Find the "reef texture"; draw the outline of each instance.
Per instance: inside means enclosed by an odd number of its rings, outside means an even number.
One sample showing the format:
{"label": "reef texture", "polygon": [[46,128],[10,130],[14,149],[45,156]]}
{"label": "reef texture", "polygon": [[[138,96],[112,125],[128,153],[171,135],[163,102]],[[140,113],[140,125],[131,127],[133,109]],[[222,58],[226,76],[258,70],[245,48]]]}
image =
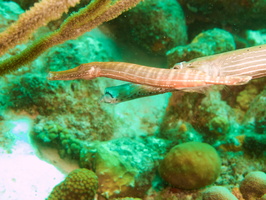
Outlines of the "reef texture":
{"label": "reef texture", "polygon": [[[127,61],[125,54],[130,54],[130,58],[141,64],[145,53],[151,63],[158,58],[164,60],[158,66],[163,68],[172,67],[175,63],[231,50],[240,47],[246,47],[251,44],[261,44],[266,42],[265,29],[253,31],[248,29],[261,27],[265,28],[265,3],[261,1],[212,1],[176,0],[160,1],[145,0],[135,8],[126,12],[118,18],[78,38],[52,48],[32,63],[19,70],[0,78],[0,107],[0,146],[8,152],[12,151],[12,146],[16,143],[10,132],[8,120],[25,115],[33,120],[30,136],[37,148],[47,146],[56,149],[62,159],[71,159],[78,163],[81,168],[70,173],[66,180],[55,187],[48,199],[92,199],[97,190],[97,198],[101,200],[111,199],[116,200],[183,200],[218,199],[261,200],[265,199],[266,145],[266,97],[265,78],[254,80],[243,86],[229,87],[212,87],[203,93],[186,93],[177,91],[170,95],[161,95],[149,97],[114,105],[107,105],[99,102],[105,88],[122,82],[105,79],[66,81],[47,81],[48,71],[66,70],[87,62],[100,61]],[[0,1],[0,31],[4,30],[9,24],[16,20],[23,11],[15,2]],[[29,43],[17,46],[2,57],[1,60],[14,55],[32,43],[31,37]],[[42,28],[34,34],[33,39],[50,32],[57,23],[57,21]],[[36,1],[17,1],[24,9]],[[131,46],[136,46],[144,52],[138,52]]]}
{"label": "reef texture", "polygon": [[0,26],[0,30],[1,32],[4,31],[7,26],[17,20],[19,15],[23,13],[23,11],[20,7],[20,6],[15,3],[11,2],[3,2],[1,3],[0,18],[0,22],[1,20]]}
{"label": "reef texture", "polygon": [[216,28],[214,29],[205,31],[200,33],[192,40],[190,44],[181,46],[179,45],[166,52],[168,65],[170,68],[174,66],[174,64],[184,61],[189,61],[195,58],[207,56],[232,50],[236,49],[235,48],[235,44],[233,36],[228,32],[224,30]]}
{"label": "reef texture", "polygon": [[78,200],[76,199],[83,200],[93,200],[97,190],[98,186],[98,179],[94,172],[91,171],[87,169],[77,169],[69,173],[65,180],[53,188],[53,190],[47,199],[48,200]]}
{"label": "reef texture", "polygon": [[35,5],[33,4],[39,1],[37,0],[14,0],[14,3],[15,1],[18,5],[19,3],[19,6],[24,10],[28,10],[31,6]]}
{"label": "reef texture", "polygon": [[[264,86],[265,79],[251,81],[248,85],[242,87],[226,89],[219,93],[220,89],[215,87],[207,91],[206,95],[200,94],[176,92],[171,98],[158,136],[178,142],[183,141],[196,140],[200,141],[202,139],[219,147],[224,150],[235,151],[244,151],[250,155],[264,155],[265,151],[264,129],[265,111],[264,106],[265,100],[264,95],[265,91]],[[244,107],[243,104],[249,105]],[[254,98],[250,98],[252,94]],[[256,91],[254,94],[254,87]]]}
{"label": "reef texture", "polygon": [[182,7],[184,11],[189,29],[192,34],[199,31],[199,29],[210,29],[215,27],[226,28],[231,30],[234,32],[240,32],[241,30],[252,29],[257,29],[264,28],[265,14],[266,6],[264,0],[253,1],[251,0],[237,0],[233,2],[229,0],[222,1],[210,0],[200,0],[202,1],[194,0],[178,0]]}
{"label": "reef texture", "polygon": [[[131,196],[138,197],[144,197],[145,193],[151,186],[153,175],[158,166],[158,163],[154,163],[154,160],[162,159],[165,152],[165,141],[150,137],[144,140],[141,139],[135,140],[127,138],[122,138],[105,142],[92,143],[85,148],[83,148],[80,154],[80,167],[93,168],[99,179],[99,189],[98,191],[100,195],[106,198]],[[145,160],[145,165],[143,165],[142,160]]]}
{"label": "reef texture", "polygon": [[237,198],[227,189],[223,187],[219,186],[214,186],[212,187],[211,187],[207,189],[203,192],[203,195],[202,200],[237,200]]}
{"label": "reef texture", "polygon": [[255,171],[247,174],[244,179],[241,183],[240,186],[240,190],[245,200],[253,200],[260,199],[265,193],[266,195],[266,174],[263,172],[259,171]]}
{"label": "reef texture", "polygon": [[116,37],[128,43],[135,44],[142,49],[150,53],[154,54],[165,55],[166,51],[176,46],[185,44],[187,40],[187,36],[184,15],[182,10],[179,4],[174,0],[168,0],[164,1],[156,0],[145,0],[138,5],[134,8],[130,10],[116,19],[108,23],[107,26]]}
{"label": "reef texture", "polygon": [[[59,125],[65,128],[73,135],[89,139],[102,139],[97,137],[102,136],[107,139],[110,138],[113,128],[111,115],[106,114],[104,110],[98,103],[99,96],[101,96],[100,87],[94,80],[89,83],[80,81],[64,83],[62,82],[51,82],[46,79],[49,68],[54,70],[67,69],[74,66],[79,63],[88,62],[94,60],[107,60],[115,58],[108,52],[110,47],[103,44],[104,39],[99,39],[92,35],[88,35],[78,39],[74,42],[70,41],[58,47],[52,48],[45,56],[40,58],[26,68],[14,74],[8,75],[6,79],[1,79],[5,85],[5,89],[2,93],[0,100],[1,104],[7,109],[12,109],[18,112],[25,111],[31,115],[38,115],[36,121],[36,125],[42,123],[42,128],[35,128],[36,134],[46,128],[47,121],[52,121],[53,126]],[[42,67],[33,70],[32,67],[42,63]],[[91,110],[99,112],[92,115]],[[83,51],[83,49],[90,49],[90,51]],[[46,34],[50,29],[45,29]],[[102,123],[101,127],[99,129],[99,123]],[[18,50],[10,53],[17,53]],[[87,128],[87,136],[85,136]],[[80,51],[80,54],[75,53]],[[96,114],[98,117],[94,117]]]}

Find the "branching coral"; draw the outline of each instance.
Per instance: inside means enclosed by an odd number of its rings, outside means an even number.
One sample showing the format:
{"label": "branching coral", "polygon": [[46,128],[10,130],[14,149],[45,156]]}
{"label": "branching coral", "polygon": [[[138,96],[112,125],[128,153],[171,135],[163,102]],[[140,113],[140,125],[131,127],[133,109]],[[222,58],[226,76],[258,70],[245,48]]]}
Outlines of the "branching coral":
{"label": "branching coral", "polygon": [[[91,30],[104,22],[105,22],[117,17],[119,15],[124,11],[136,5],[141,0],[94,0],[84,8],[80,9],[78,12],[71,15],[64,21],[59,29],[43,37],[36,41],[30,46],[19,54],[0,62],[0,74],[2,75],[10,72],[17,69],[26,64],[31,62],[35,59],[41,54],[48,49],[67,40],[74,39],[86,32]],[[48,10],[47,11],[43,18],[46,20],[37,20],[34,26],[29,18],[38,19],[43,17],[38,16],[40,8],[39,4],[35,4],[35,6],[29,11],[25,13],[23,17],[16,23],[18,24],[13,26],[2,34],[7,36],[1,38],[11,38],[6,41],[11,41],[15,40],[16,42],[9,42],[5,44],[2,42],[0,45],[3,49],[8,49],[16,44],[21,39],[25,40],[33,31],[53,18],[49,18],[50,13],[49,9],[59,2],[52,0],[51,5],[44,8]],[[54,19],[61,15],[58,13],[62,13],[67,9],[55,9],[55,12],[59,14],[54,16]],[[68,1],[70,6],[78,1]],[[19,26],[28,27],[32,27],[30,28],[20,29]],[[18,29],[22,32],[15,33]],[[14,34],[13,36],[10,34]],[[26,23],[23,25],[21,24]]]}

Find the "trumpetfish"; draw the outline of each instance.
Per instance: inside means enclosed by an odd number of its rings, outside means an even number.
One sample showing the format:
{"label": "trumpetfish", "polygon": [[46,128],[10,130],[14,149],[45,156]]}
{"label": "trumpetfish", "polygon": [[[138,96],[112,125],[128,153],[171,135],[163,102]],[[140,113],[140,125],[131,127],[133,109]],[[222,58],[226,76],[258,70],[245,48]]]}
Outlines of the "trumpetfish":
{"label": "trumpetfish", "polygon": [[99,77],[104,77],[116,79],[130,82],[140,84],[152,86],[156,87],[176,89],[209,85],[217,84],[222,85],[241,85],[247,83],[251,78],[251,76],[213,76],[199,70],[191,68],[169,69],[158,68],[128,63],[120,62],[93,62],[91,63],[83,64],[75,68],[63,71],[55,72],[49,72],[49,80],[64,80],[85,79],[90,80]]}
{"label": "trumpetfish", "polygon": [[191,90],[193,91],[198,88],[206,87],[217,84],[220,85],[241,85],[246,83],[253,78],[259,78],[266,75],[265,60],[266,62],[266,45],[257,46],[199,58],[186,62],[182,62],[175,65],[170,69],[164,69],[144,66],[135,64],[119,62],[95,62],[84,64],[70,70],[55,72],[49,72],[49,76],[48,79],[53,80],[93,79],[99,77],[105,77],[127,81],[137,84],[137,85],[132,84],[128,86],[121,87],[123,92],[116,92],[116,94],[111,94],[114,89],[120,89],[114,87],[110,90],[106,92],[103,101],[112,103],[112,98],[116,98],[119,102],[119,96],[125,96],[125,88],[129,88],[128,91],[132,91],[140,97],[145,96],[178,90]]}
{"label": "trumpetfish", "polygon": [[147,85],[136,84],[128,83],[129,84],[124,84],[105,88],[104,95],[101,97],[100,102],[115,104],[115,103],[119,103],[131,100],[148,96],[156,95],[165,93],[177,91],[176,89],[166,88],[155,87]]}
{"label": "trumpetfish", "polygon": [[[194,59],[188,62],[183,62],[175,64],[173,68],[175,69],[188,68],[192,68],[197,69],[206,73],[210,75],[211,74],[217,76],[242,76],[240,75],[250,76],[254,79],[264,77],[266,76],[266,45],[256,46],[237,50],[219,54]],[[117,103],[130,100],[147,96],[155,95],[164,93],[169,92],[178,91],[164,88],[154,88],[150,86],[135,84],[123,84],[125,85],[111,87],[107,87],[103,96],[102,97],[101,101],[107,103]],[[204,92],[210,86],[204,86],[200,87],[195,87],[179,89],[187,92]],[[127,93],[125,93],[125,88],[127,88]]]}
{"label": "trumpetfish", "polygon": [[255,46],[227,52],[199,58],[194,59],[188,62],[177,63],[173,68],[193,68],[201,71],[206,73],[210,75],[211,74],[215,76],[250,76],[254,79],[266,76],[266,44],[263,45]]}

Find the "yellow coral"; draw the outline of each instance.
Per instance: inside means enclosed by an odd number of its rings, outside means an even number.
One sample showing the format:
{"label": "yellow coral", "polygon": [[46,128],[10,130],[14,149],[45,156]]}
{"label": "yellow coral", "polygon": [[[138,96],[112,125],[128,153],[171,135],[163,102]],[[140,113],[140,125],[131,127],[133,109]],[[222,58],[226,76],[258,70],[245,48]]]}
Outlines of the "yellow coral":
{"label": "yellow coral", "polygon": [[65,180],[56,186],[54,188],[47,200],[92,200],[94,197],[98,187],[98,179],[95,173],[85,168],[81,168],[83,169],[77,169],[73,171],[67,176]]}

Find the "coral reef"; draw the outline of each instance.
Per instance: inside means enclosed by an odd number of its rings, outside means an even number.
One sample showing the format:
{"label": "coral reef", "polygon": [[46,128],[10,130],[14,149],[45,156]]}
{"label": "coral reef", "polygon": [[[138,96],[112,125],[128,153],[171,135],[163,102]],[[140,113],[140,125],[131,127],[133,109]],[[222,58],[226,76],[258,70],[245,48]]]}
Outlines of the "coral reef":
{"label": "coral reef", "polygon": [[[151,186],[152,179],[156,168],[158,164],[154,163],[154,160],[162,159],[165,149],[164,145],[168,144],[164,141],[153,138],[147,138],[147,140],[137,140],[137,141],[127,138],[119,138],[121,139],[112,140],[107,142],[95,143],[89,145],[81,151],[80,166],[88,168],[93,168],[99,179],[99,183],[100,187],[98,191],[100,195],[106,198],[123,197],[127,196],[138,197],[143,197],[145,193]],[[145,161],[145,165],[141,164]]]}
{"label": "coral reef", "polygon": [[243,110],[246,111],[246,109],[247,111],[251,102],[258,94],[258,90],[256,86],[250,84],[246,86],[245,89],[240,92],[236,99],[236,101],[240,107],[242,111]]}
{"label": "coral reef", "polygon": [[196,189],[212,184],[216,180],[220,173],[221,167],[221,161],[215,149],[211,146],[205,143],[195,142],[188,142],[176,146],[171,149],[166,155],[164,159],[161,163],[159,168],[159,172],[162,178],[166,181],[171,185],[178,188],[185,189]]}
{"label": "coral reef", "polygon": [[19,15],[23,13],[23,11],[16,3],[12,2],[0,2],[1,6],[0,15],[0,31],[3,31],[8,25],[17,20]]}
{"label": "coral reef", "polygon": [[[98,149],[94,159],[95,166],[94,167],[99,178],[100,189],[99,190],[100,194],[107,197],[108,198],[112,196],[121,195],[129,195],[134,194],[136,197],[137,195],[134,191],[135,181],[135,177],[137,173],[134,168],[132,168],[128,163],[124,163],[120,161],[119,154],[118,154],[114,152],[109,152],[104,149]],[[140,193],[141,193],[141,189],[139,188],[140,189]]]}
{"label": "coral reef", "polygon": [[14,2],[15,2],[24,10],[28,10],[31,6],[35,5],[33,4],[39,1],[37,0],[14,0]]}
{"label": "coral reef", "polygon": [[[262,0],[257,1],[247,0],[237,0],[233,2],[229,0],[222,1],[210,0],[200,0],[202,1],[194,0],[178,0],[182,7],[186,16],[186,20],[190,30],[190,34],[192,35],[199,31],[199,29],[210,29],[214,27],[218,27],[223,28],[225,27],[229,29],[233,32],[238,32],[238,34],[241,30],[252,29],[257,29],[264,28],[264,24],[265,16],[264,14],[266,9],[265,2]],[[245,21],[245,23],[242,22]]]}
{"label": "coral reef", "polygon": [[[111,47],[104,45],[104,38],[98,39],[94,36],[85,34],[85,36],[80,38],[76,42],[71,41],[54,48],[38,61],[45,65],[35,70],[35,73],[31,73],[22,75],[18,78],[13,74],[8,77],[14,81],[5,83],[5,89],[0,101],[8,109],[13,109],[18,112],[23,110],[33,115],[38,115],[35,122],[36,127],[35,134],[44,134],[43,129],[50,129],[45,127],[47,123],[58,125],[67,129],[70,134],[75,135],[79,135],[78,139],[93,139],[106,140],[112,136],[114,125],[112,114],[108,114],[102,105],[98,104],[98,100],[101,95],[101,88],[105,86],[106,82],[91,81],[88,85],[85,81],[67,82],[49,82],[46,78],[47,69],[44,67],[49,67],[54,70],[58,70],[58,68],[68,68],[78,63],[87,62],[94,59],[103,60],[113,59],[117,56],[108,53]],[[86,52],[82,51],[83,48],[92,50]],[[102,122],[101,128],[97,125]],[[120,122],[117,118],[116,123]],[[95,110],[92,116],[92,110]],[[63,58],[68,57],[67,60]]]}
{"label": "coral reef", "polygon": [[230,106],[226,104],[227,103],[223,101],[222,102],[221,97],[219,92],[211,92],[204,98],[203,98],[199,107],[198,120],[193,123],[196,127],[200,127],[200,130],[204,133],[208,135],[207,137],[211,135],[212,137],[224,135],[228,134],[231,128],[233,127],[234,119],[233,117],[234,115]]}
{"label": "coral reef", "polygon": [[[177,62],[193,59],[197,57],[215,54],[251,45],[257,45],[266,43],[265,30],[247,30],[248,27],[265,27],[264,5],[262,0],[212,1],[178,0],[157,1],[148,0],[142,1],[137,7],[126,12],[119,17],[76,39],[77,32],[90,29],[108,19],[113,18],[112,12],[118,14],[125,9],[123,2],[136,4],[139,0],[81,0],[79,5],[65,13],[61,18],[46,25],[29,37],[29,43],[20,45],[8,51],[1,59],[13,58],[26,48],[26,55],[33,50],[27,51],[31,45],[41,44],[37,40],[47,34],[54,34],[56,30],[66,30],[68,38],[74,36],[76,40],[71,40],[50,49],[37,59],[31,56],[34,61],[17,71],[0,77],[0,151],[7,154],[0,159],[7,157],[15,160],[20,167],[19,161],[26,164],[27,158],[14,159],[15,151],[19,154],[26,149],[16,149],[21,140],[35,147],[36,153],[48,162],[60,168],[64,173],[78,167],[84,168],[71,172],[65,180],[55,187],[48,199],[93,199],[97,189],[97,200],[164,200],[237,199],[242,200],[265,199],[266,144],[265,107],[266,98],[265,77],[251,81],[246,85],[227,88],[215,87],[204,90],[204,94],[178,92],[139,99],[114,105],[103,104],[99,100],[105,88],[122,82],[101,78],[95,80],[53,81],[46,80],[48,71],[67,70],[83,63],[94,62],[105,62],[134,60],[139,64],[163,68],[172,67]],[[18,20],[18,15],[24,12],[13,2],[18,2],[23,9],[28,9],[36,0],[23,1],[19,0],[9,1],[0,0],[0,31],[4,31],[11,23]],[[84,8],[91,3],[104,3],[103,9],[94,9],[84,30],[80,27],[86,23],[81,18],[71,26],[66,24],[65,19],[76,18],[78,14],[73,12],[79,10],[86,14]],[[25,116],[30,119],[28,133],[24,135],[14,131],[11,122]],[[0,184],[0,199],[10,198],[16,200],[10,188],[10,184]],[[38,195],[44,189],[42,184],[37,181],[30,194],[36,194],[36,200],[42,200],[49,195]],[[9,169],[6,179],[17,185],[22,177],[17,178]],[[40,171],[39,165],[32,165],[29,172],[25,170],[24,174],[30,177],[32,170]],[[23,191],[20,200],[28,200],[28,191]],[[66,162],[71,169],[67,171],[59,162]],[[17,130],[24,130],[25,123],[18,123]],[[53,5],[57,0],[45,0]],[[32,149],[28,154],[35,155]],[[32,140],[28,141],[29,133]],[[247,23],[242,23],[245,18]]]}
{"label": "coral reef", "polygon": [[261,135],[255,134],[253,135],[245,136],[243,145],[243,149],[247,154],[255,156],[265,156],[266,152],[266,135]]}
{"label": "coral reef", "polygon": [[[254,171],[254,169],[261,170],[259,171],[264,171],[265,169],[265,160],[258,158],[254,157],[250,157],[245,155],[244,156],[242,151],[238,152],[234,152],[228,151],[229,152],[225,152],[221,153],[222,164],[220,176],[218,178],[215,183],[215,185],[223,186],[227,187],[231,189],[236,188],[238,188],[240,183],[243,179],[244,175],[251,171]],[[249,164],[252,163],[252,165]]]}
{"label": "coral reef", "polygon": [[94,172],[91,171],[87,169],[83,168],[84,169],[77,169],[69,173],[65,180],[56,186],[55,186],[53,190],[47,199],[48,200],[78,200],[76,199],[85,200],[93,200],[97,190],[98,186],[98,179]]}
{"label": "coral reef", "polygon": [[139,5],[125,13],[116,19],[108,23],[107,26],[116,37],[121,39],[126,42],[136,45],[150,53],[162,55],[165,55],[166,51],[178,45],[182,45],[186,43],[187,37],[184,15],[181,8],[177,1],[173,0],[169,0],[161,2],[160,0],[146,0],[140,3]]}
{"label": "coral reef", "polygon": [[184,61],[189,61],[195,58],[211,55],[228,51],[236,49],[235,48],[235,44],[233,36],[228,32],[224,30],[216,28],[214,29],[205,31],[200,33],[192,40],[190,44],[181,46],[177,46],[166,52],[167,58],[168,66],[173,67],[175,63],[178,63]]}
{"label": "coral reef", "polygon": [[0,126],[6,127],[3,129],[1,129],[0,134],[0,149],[2,149],[8,152],[12,152],[12,146],[13,146],[15,142],[15,138],[14,137],[10,131],[11,130],[8,130],[7,126],[4,126],[5,121],[3,120],[4,119],[0,120]]}
{"label": "coral reef", "polygon": [[240,192],[240,191],[238,187],[234,187],[232,190],[232,194],[239,200],[245,200]]}
{"label": "coral reef", "polygon": [[[180,130],[178,124],[180,124],[180,119],[181,119],[187,122],[189,128],[192,124],[192,128],[195,136],[200,133],[202,138],[206,141],[212,143],[216,138],[224,139],[230,136],[230,133],[236,131],[233,129],[237,127],[236,123],[238,118],[233,109],[226,102],[222,100],[221,94],[217,91],[209,91],[205,97],[201,94],[188,94],[180,95],[180,93],[176,93],[171,97],[170,102],[159,133],[159,136],[164,138],[166,137],[170,139],[175,141],[177,139],[176,136]],[[175,132],[176,135],[170,134],[174,136],[169,138],[169,132]],[[187,137],[181,141],[187,141],[191,140],[191,138]],[[182,135],[183,138],[186,135]]]}
{"label": "coral reef", "polygon": [[33,129],[32,138],[37,141],[48,146],[58,149],[58,152],[61,158],[69,157],[70,158],[78,160],[79,159],[81,148],[82,150],[83,143],[80,137],[81,136],[76,134],[76,135],[72,133],[72,131],[66,128],[61,127],[61,126],[56,124],[52,121],[48,121],[45,125],[41,124],[36,124]]}
{"label": "coral reef", "polygon": [[158,191],[149,191],[147,196],[149,197],[143,199],[146,200],[153,200],[151,199],[160,200],[166,200],[164,199],[171,200],[188,200],[186,199],[196,200],[201,199],[201,190],[186,190],[170,187],[166,187],[162,190]]}
{"label": "coral reef", "polygon": [[122,198],[115,198],[110,200],[142,200],[139,198],[133,198],[129,197],[126,197]]}
{"label": "coral reef", "polygon": [[240,190],[245,200],[253,200],[260,199],[265,193],[266,195],[266,175],[264,172],[260,171],[254,171],[247,174],[244,179],[240,184]]}
{"label": "coral reef", "polygon": [[[265,102],[266,94],[266,88],[265,88],[255,97],[254,95],[252,100],[245,115],[243,121],[244,126],[245,124],[245,128],[251,132],[255,132],[259,134],[265,134],[266,132],[266,126],[265,128],[266,120],[266,111],[263,109],[266,105],[266,100]],[[257,84],[262,85],[260,86],[264,87],[264,84],[261,84],[263,80],[262,80],[257,83]],[[261,88],[257,85],[256,84],[256,88],[260,89]]]}
{"label": "coral reef", "polygon": [[214,186],[212,187],[211,187],[207,189],[203,192],[202,200],[239,200],[231,193],[230,192],[230,191],[224,187],[218,186]]}

